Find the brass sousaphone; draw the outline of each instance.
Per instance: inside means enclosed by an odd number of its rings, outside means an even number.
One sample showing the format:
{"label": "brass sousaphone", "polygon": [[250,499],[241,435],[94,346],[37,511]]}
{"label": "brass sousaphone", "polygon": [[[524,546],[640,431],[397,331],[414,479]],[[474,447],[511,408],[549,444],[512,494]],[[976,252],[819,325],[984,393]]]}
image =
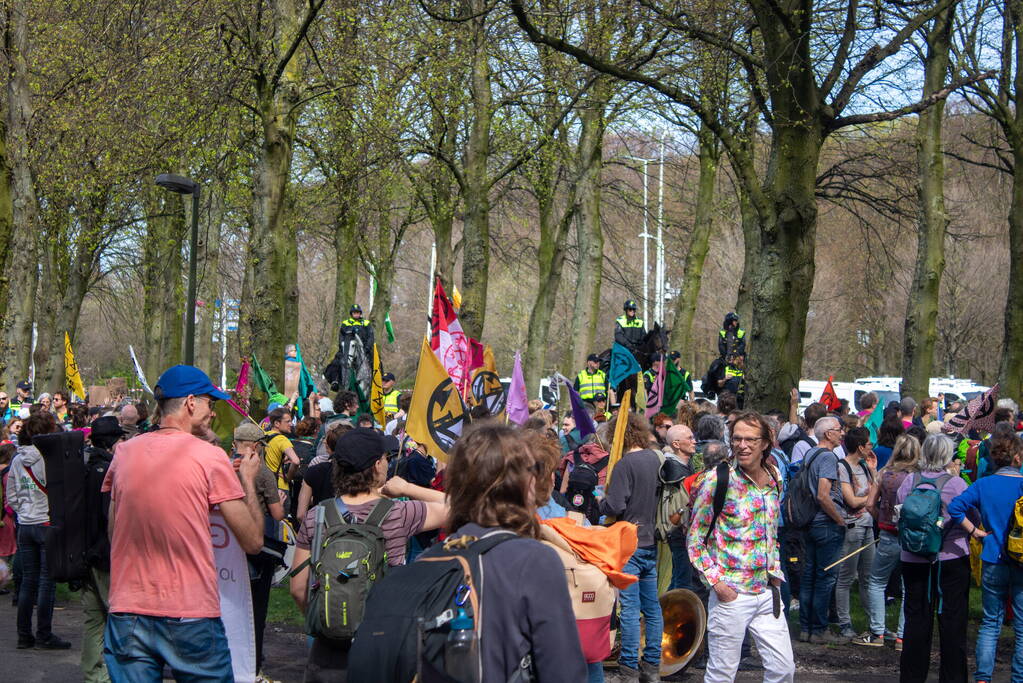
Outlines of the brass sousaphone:
{"label": "brass sousaphone", "polygon": [[663,616],[662,649],[660,671],[660,676],[667,676],[684,668],[697,654],[703,642],[707,623],[707,613],[701,600],[694,592],[684,589],[675,589],[661,595],[659,601]]}

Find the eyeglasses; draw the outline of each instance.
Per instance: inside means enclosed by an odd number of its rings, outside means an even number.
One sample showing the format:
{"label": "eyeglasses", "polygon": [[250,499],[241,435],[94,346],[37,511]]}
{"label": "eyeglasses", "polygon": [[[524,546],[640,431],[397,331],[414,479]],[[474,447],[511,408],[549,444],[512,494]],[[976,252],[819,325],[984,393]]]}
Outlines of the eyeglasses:
{"label": "eyeglasses", "polygon": [[732,437],[730,442],[734,445],[748,444],[752,445],[757,443],[761,441],[763,437]]}

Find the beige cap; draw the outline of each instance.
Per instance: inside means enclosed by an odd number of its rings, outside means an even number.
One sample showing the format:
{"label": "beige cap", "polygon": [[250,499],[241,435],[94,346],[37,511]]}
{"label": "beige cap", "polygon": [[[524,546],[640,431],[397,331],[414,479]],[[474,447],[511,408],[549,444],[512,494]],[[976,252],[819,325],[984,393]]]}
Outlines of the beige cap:
{"label": "beige cap", "polygon": [[233,432],[233,437],[235,441],[250,442],[259,442],[265,440],[266,435],[259,426],[250,421],[246,421],[239,425]]}

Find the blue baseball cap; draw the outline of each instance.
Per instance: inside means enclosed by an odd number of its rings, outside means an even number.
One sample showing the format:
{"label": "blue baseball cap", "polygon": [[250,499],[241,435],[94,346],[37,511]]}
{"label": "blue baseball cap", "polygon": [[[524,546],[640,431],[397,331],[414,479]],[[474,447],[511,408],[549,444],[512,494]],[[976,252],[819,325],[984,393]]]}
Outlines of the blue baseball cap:
{"label": "blue baseball cap", "polygon": [[165,398],[172,398],[185,397],[189,395],[208,395],[218,400],[228,400],[229,395],[217,389],[205,372],[193,366],[185,365],[176,365],[168,369],[159,377],[156,386],[160,388]]}

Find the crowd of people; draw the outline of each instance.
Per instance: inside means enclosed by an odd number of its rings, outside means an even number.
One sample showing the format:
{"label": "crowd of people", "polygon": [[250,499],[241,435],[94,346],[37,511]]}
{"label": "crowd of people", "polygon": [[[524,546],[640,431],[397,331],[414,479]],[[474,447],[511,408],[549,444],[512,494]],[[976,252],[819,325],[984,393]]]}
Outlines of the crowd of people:
{"label": "crowd of people", "polygon": [[[287,561],[289,590],[309,632],[306,681],[430,680],[658,682],[661,666],[664,592],[689,589],[706,605],[706,649],[689,657],[707,682],[733,681],[740,667],[762,669],[765,682],[795,680],[794,641],[833,646],[894,647],[901,681],[927,680],[937,618],[939,680],[991,682],[1001,624],[1023,610],[1023,535],[1015,511],[1023,508],[1018,408],[1003,399],[988,431],[949,437],[943,419],[966,406],[944,406],[940,398],[878,406],[874,393],[863,394],[857,411],[814,403],[800,412],[796,389],[787,408],[760,413],[740,408],[747,338],[733,313],[720,330],[717,402],[695,396],[690,383],[682,400],[649,418],[624,404],[595,353],[573,382],[595,432],[581,428],[582,414],[533,400],[523,425],[478,413],[444,459],[433,456],[405,432],[412,392],[397,390],[395,376],[384,374],[385,421],[374,420],[353,390],[308,397],[298,417],[297,395],[272,402],[260,418],[240,421],[226,442],[210,428],[220,401],[230,398],[196,367],[173,365],[155,383],[153,417],[144,399],[88,409],[59,391],[34,397],[27,381],[0,395],[3,514],[0,520],[0,560],[11,569],[19,648],[68,649],[71,643],[51,630],[55,588],[46,553],[53,548],[47,475],[40,436],[81,431],[84,450],[85,570],[71,582],[82,594],[85,617],[81,663],[85,681],[159,681],[166,666],[180,680],[233,680],[231,650],[223,623],[210,532],[215,509],[248,557],[257,680],[269,681],[262,640],[276,571]],[[976,638],[974,671],[967,670],[971,545],[979,571],[983,615]],[[616,323],[616,341],[640,356],[646,329],[631,300]],[[680,354],[665,351],[643,357],[651,386],[665,361],[680,367]],[[1016,634],[1011,676],[1023,681],[1023,619],[1012,618]],[[850,595],[857,586],[867,630],[854,630]],[[344,323],[362,337],[373,335],[357,314]],[[897,622],[885,618],[892,596],[900,603]],[[876,434],[868,423],[884,414]],[[292,531],[295,553],[285,560]]]}

